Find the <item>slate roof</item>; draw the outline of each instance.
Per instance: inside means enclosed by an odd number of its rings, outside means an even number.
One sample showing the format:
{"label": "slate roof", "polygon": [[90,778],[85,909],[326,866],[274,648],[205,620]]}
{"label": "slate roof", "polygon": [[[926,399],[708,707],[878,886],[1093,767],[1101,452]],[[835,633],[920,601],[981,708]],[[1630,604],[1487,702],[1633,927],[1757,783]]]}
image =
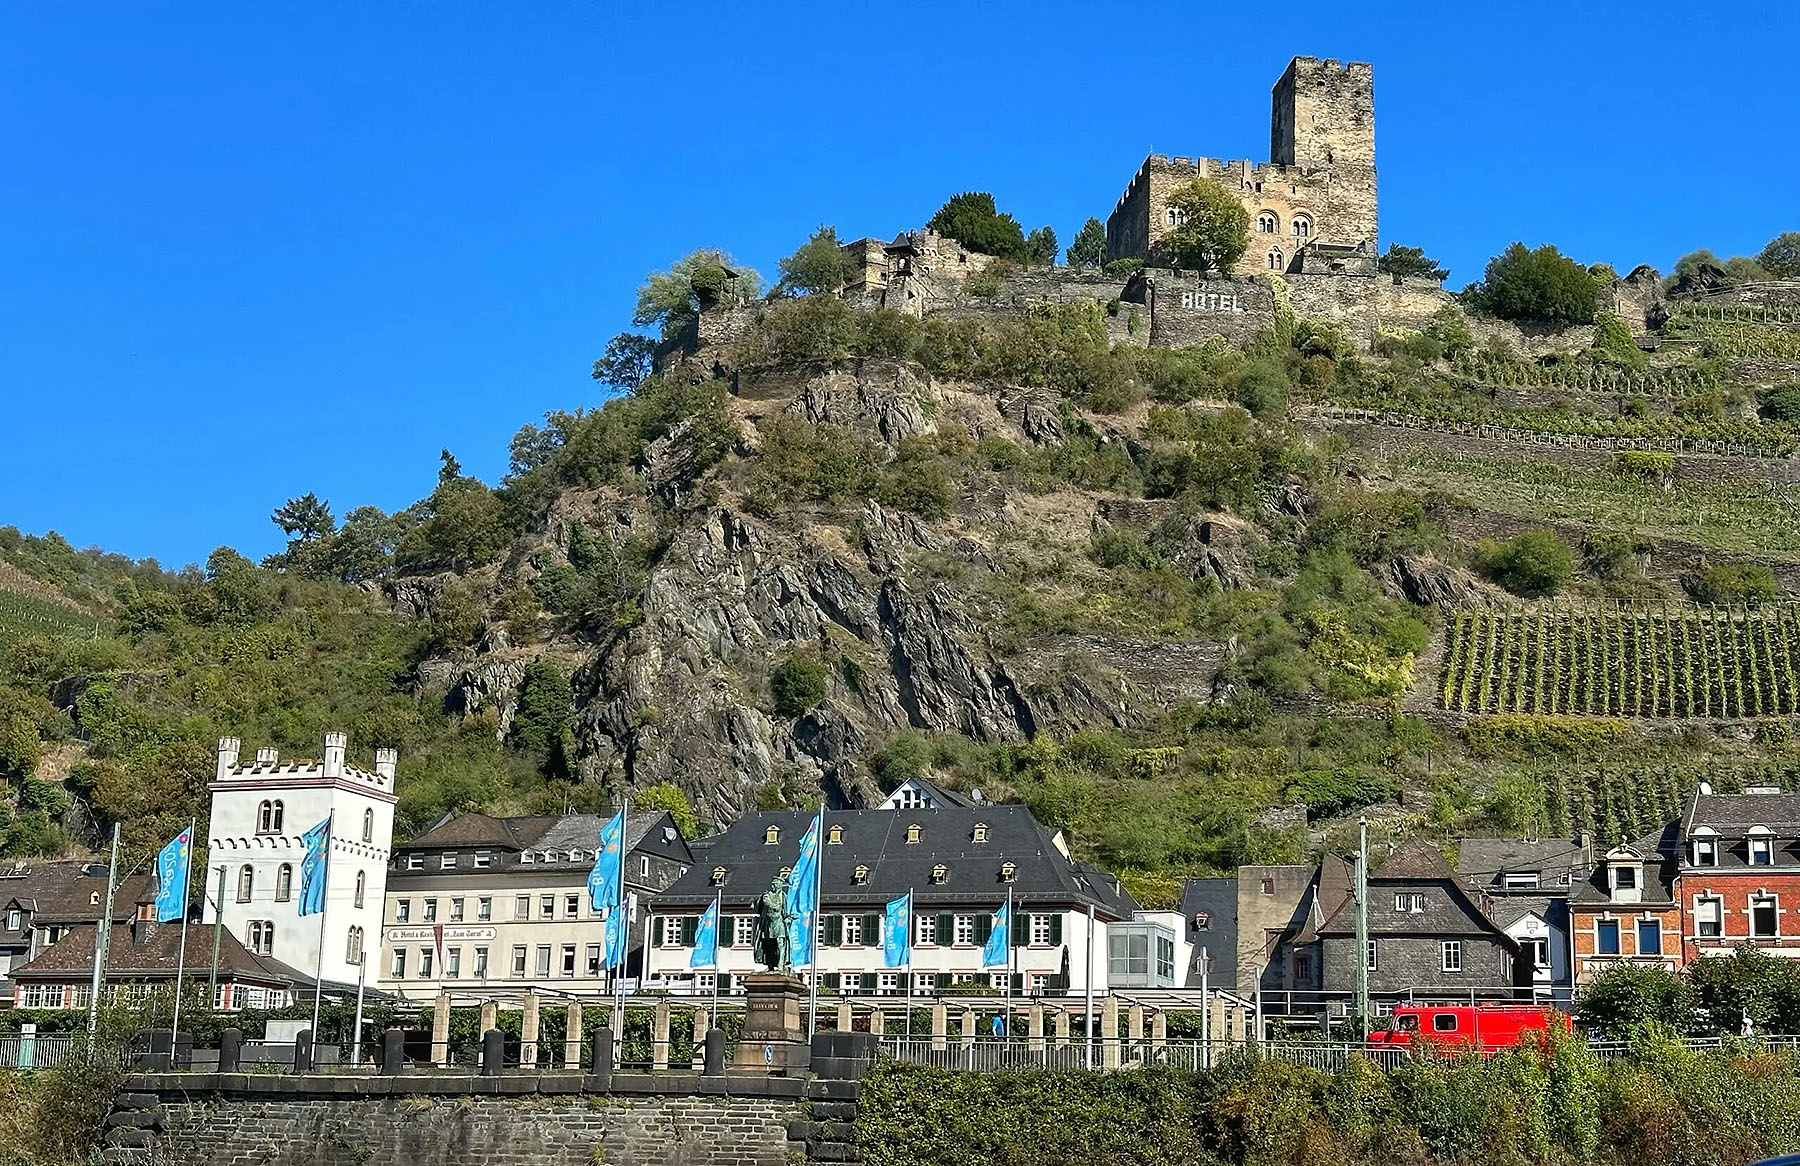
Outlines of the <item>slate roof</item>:
{"label": "slate roof", "polygon": [[[912,891],[918,906],[993,905],[1012,893],[1016,901],[1037,904],[1093,905],[1101,919],[1129,918],[1138,906],[1112,875],[1065,857],[1050,834],[1023,805],[986,805],[914,811],[864,810],[828,811],[825,815],[826,841],[833,826],[843,827],[842,843],[821,845],[823,906],[875,904]],[[714,899],[713,869],[721,866],[728,872],[723,888],[726,906],[744,910],[767,889],[779,871],[794,864],[802,836],[814,815],[804,812],[761,812],[747,815],[711,841],[697,865],[651,901],[653,910],[703,907]],[[950,869],[947,884],[932,884],[932,870],[940,862]],[[852,874],[858,865],[869,867],[866,885],[855,885]],[[1010,885],[1001,877],[1001,864],[1010,861],[1017,867]],[[985,823],[989,840],[973,842],[974,827]],[[764,839],[770,825],[779,828],[779,842],[770,846]],[[908,828],[920,827],[920,842],[907,843]]]}
{"label": "slate roof", "polygon": [[1741,832],[1753,826],[1765,826],[1779,836],[1791,838],[1800,836],[1800,794],[1711,794],[1697,793],[1689,808],[1686,823],[1686,832],[1691,832],[1694,827],[1708,826],[1723,833]]}
{"label": "slate roof", "polygon": [[948,789],[921,776],[916,776],[907,779],[899,784],[883,799],[884,803],[902,788],[908,785],[914,786],[939,807],[971,807],[978,804],[969,796]]}
{"label": "slate roof", "polygon": [[[1397,934],[1428,936],[1478,935],[1491,937],[1510,947],[1517,947],[1488,916],[1483,902],[1463,884],[1435,844],[1416,836],[1401,843],[1393,855],[1369,876],[1369,930],[1372,935]],[[1329,854],[1321,866],[1314,910],[1300,939],[1304,942],[1327,935],[1354,935],[1354,867],[1348,860]],[[1392,897],[1396,891],[1427,885],[1446,893],[1442,902],[1428,894],[1426,911],[1397,917],[1392,910]]]}
{"label": "slate roof", "polygon": [[[0,944],[25,941],[31,929],[53,923],[62,924],[97,921],[103,911],[93,899],[96,894],[104,903],[107,881],[105,865],[76,861],[54,861],[0,872]],[[122,875],[114,892],[113,920],[126,922],[135,916],[138,905],[155,900],[154,874]],[[6,930],[6,917],[16,904],[29,918],[22,918],[20,931]]]}
{"label": "slate roof", "polygon": [[[1210,975],[1217,983],[1235,983],[1238,934],[1237,903],[1238,880],[1234,877],[1218,878],[1191,878],[1184,881],[1181,910],[1186,923],[1187,939],[1197,948],[1204,946],[1210,963]],[[1196,926],[1195,917],[1202,912],[1207,915],[1207,926],[1203,931]],[[1197,969],[1190,979],[1193,986],[1198,984]]]}
{"label": "slate roof", "polygon": [[[175,976],[177,967],[181,929],[180,923],[140,922],[113,926],[108,948],[107,971],[108,977],[145,979]],[[94,923],[77,926],[31,961],[10,971],[13,980],[63,980],[88,976],[93,966],[97,927]],[[312,979],[280,961],[250,953],[229,931],[220,931],[219,965],[221,972],[231,977],[276,985],[311,985]],[[189,973],[209,974],[211,963],[210,936],[196,927],[189,936],[187,967]]]}
{"label": "slate roof", "polygon": [[[532,867],[552,869],[567,866],[592,867],[601,827],[617,812],[611,809],[600,813],[499,818],[471,812],[444,817],[417,837],[394,848],[398,861],[413,853],[484,847],[513,853],[534,851]],[[626,823],[627,850],[637,848],[652,830],[665,823],[672,825],[672,818],[665,809],[629,813]],[[577,851],[582,857],[571,860],[568,855]]]}
{"label": "slate roof", "polygon": [[[1676,903],[1675,886],[1679,870],[1680,824],[1673,822],[1628,844],[1645,855],[1643,886],[1641,890],[1641,903],[1666,906]],[[1614,902],[1608,883],[1608,874],[1603,854],[1596,856],[1597,860],[1588,877],[1570,898],[1571,905],[1601,906]]]}
{"label": "slate roof", "polygon": [[1460,841],[1457,869],[1464,881],[1474,887],[1498,894],[1509,893],[1502,877],[1508,873],[1536,873],[1539,884],[1537,888],[1512,890],[1513,894],[1535,894],[1570,889],[1587,874],[1590,863],[1587,851],[1581,844],[1564,839],[1527,840],[1500,838],[1465,838]]}

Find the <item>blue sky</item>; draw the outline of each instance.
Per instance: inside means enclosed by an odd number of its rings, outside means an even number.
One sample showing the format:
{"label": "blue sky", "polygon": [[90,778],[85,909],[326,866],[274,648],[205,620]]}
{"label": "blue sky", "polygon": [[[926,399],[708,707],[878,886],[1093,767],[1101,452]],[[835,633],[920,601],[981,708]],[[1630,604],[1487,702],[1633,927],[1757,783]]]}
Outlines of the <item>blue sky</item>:
{"label": "blue sky", "polygon": [[136,3],[12,6],[0,57],[0,522],[178,566],[227,543],[257,557],[281,547],[268,513],[287,497],[315,490],[341,515],[357,504],[402,507],[430,490],[442,447],[491,483],[505,471],[508,436],[549,409],[598,404],[588,370],[609,336],[625,328],[638,282],[694,246],[721,246],[766,274],[821,222],[848,238],[916,227],[952,192],[987,188],[1029,228],[1049,222],[1065,243],[1089,214],[1104,218],[1145,152],[1266,159],[1270,86],[1295,53],[1375,62],[1383,239],[1425,246],[1463,285],[1508,241],[1553,242],[1582,260],[1667,267],[1687,249],[1751,254],[1779,230],[1800,228],[1800,92],[1790,68],[1800,17],[1778,3],[1284,5],[1000,3],[865,4],[357,3]]}

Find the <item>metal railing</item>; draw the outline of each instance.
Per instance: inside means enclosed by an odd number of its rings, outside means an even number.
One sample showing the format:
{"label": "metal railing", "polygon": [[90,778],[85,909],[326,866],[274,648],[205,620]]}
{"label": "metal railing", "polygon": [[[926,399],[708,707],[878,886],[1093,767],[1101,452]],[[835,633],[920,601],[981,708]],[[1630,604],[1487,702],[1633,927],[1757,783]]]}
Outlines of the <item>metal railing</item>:
{"label": "metal railing", "polygon": [[1209,1068],[1228,1056],[1247,1053],[1263,1059],[1279,1060],[1332,1072],[1343,1069],[1352,1057],[1363,1057],[1390,1071],[1414,1055],[1412,1050],[1400,1047],[1367,1046],[1359,1042],[1250,1042],[1226,1040],[1097,1038],[1090,1043],[1078,1036],[1062,1037],[965,1038],[885,1037],[879,1045],[883,1057],[898,1062],[945,1069],[985,1072],[1034,1069],[1089,1069],[1099,1071],[1161,1065],[1194,1070]]}
{"label": "metal railing", "polygon": [[48,1034],[28,1036],[14,1035],[0,1037],[0,1069],[48,1069],[60,1065],[76,1046],[78,1038],[71,1034]]}

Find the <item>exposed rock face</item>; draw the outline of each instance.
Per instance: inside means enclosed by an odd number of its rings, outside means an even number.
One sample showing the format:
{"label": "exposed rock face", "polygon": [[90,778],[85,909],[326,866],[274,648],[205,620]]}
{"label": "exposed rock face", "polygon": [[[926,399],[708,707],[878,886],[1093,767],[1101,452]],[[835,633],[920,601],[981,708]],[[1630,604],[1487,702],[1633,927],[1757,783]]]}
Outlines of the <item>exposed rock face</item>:
{"label": "exposed rock face", "polygon": [[1504,594],[1492,586],[1476,579],[1467,572],[1420,555],[1403,555],[1392,560],[1385,571],[1387,581],[1398,596],[1421,606],[1458,607],[1486,607],[1504,601]]}

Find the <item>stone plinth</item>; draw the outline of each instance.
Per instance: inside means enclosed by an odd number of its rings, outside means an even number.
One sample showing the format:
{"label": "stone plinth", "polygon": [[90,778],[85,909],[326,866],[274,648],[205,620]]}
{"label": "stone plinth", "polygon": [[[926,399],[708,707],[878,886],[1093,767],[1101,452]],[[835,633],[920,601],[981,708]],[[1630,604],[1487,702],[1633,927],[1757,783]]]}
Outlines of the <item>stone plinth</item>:
{"label": "stone plinth", "polygon": [[739,1069],[761,1069],[776,1073],[800,1072],[807,1068],[810,1058],[809,1042],[804,1022],[804,986],[797,977],[775,974],[756,974],[745,978],[746,1010],[744,1024],[733,1066]]}

